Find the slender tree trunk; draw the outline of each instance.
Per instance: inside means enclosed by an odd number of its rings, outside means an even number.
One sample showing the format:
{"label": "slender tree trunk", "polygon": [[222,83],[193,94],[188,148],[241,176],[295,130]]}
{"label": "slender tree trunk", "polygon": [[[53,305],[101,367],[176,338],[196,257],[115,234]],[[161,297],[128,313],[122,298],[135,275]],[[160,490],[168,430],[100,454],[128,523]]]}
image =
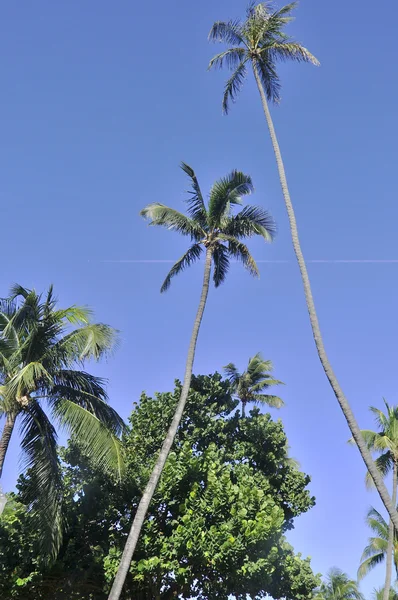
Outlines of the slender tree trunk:
{"label": "slender tree trunk", "polygon": [[349,428],[367,468],[374,482],[376,488],[397,530],[398,530],[398,514],[395,506],[392,502],[383,480],[362,437],[360,430],[351,408],[339,384],[326,354],[317,316],[307,269],[299,239],[296,219],[288,188],[284,166],[271,115],[269,109],[264,89],[260,78],[255,60],[253,60],[253,68],[270,134],[278,168],[279,176],[289,221],[293,246],[300,270],[303,284],[306,302],[315,343],[320,361],[331,386],[342,410]]}
{"label": "slender tree trunk", "polygon": [[13,431],[15,424],[16,419],[16,415],[7,415],[2,434],[0,441],[0,478],[1,478],[3,470],[6,455],[9,444]]}
{"label": "slender tree trunk", "polygon": [[[389,533],[387,550],[386,561],[386,575],[384,588],[383,593],[383,600],[388,600],[391,586],[392,568],[394,549],[394,543],[395,531],[394,524],[390,518],[389,525]],[[397,464],[394,459],[393,468],[393,479],[392,502],[395,507],[396,506],[397,500]]]}
{"label": "slender tree trunk", "polygon": [[108,600],[119,600],[122,590],[132,559],[148,508],[157,486],[169,453],[173,444],[177,430],[179,426],[189,392],[197,340],[208,294],[211,270],[212,250],[209,246],[206,251],[205,269],[202,290],[199,304],[194,324],[189,347],[183,384],[180,398],[172,421],[153,470],[138,507],[123,553],[121,560]]}
{"label": "slender tree trunk", "polygon": [[245,416],[245,403],[246,402],[242,401],[242,418],[246,417]]}

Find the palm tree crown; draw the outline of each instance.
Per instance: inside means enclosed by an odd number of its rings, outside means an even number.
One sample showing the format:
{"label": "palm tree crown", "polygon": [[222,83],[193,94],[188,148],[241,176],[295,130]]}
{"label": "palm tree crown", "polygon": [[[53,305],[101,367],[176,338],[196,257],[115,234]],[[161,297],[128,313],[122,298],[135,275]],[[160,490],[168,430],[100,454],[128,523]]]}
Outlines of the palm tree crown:
{"label": "palm tree crown", "polygon": [[263,393],[265,390],[274,385],[282,384],[282,382],[271,377],[270,373],[273,369],[272,362],[264,360],[261,353],[257,353],[254,357],[250,358],[248,364],[247,369],[242,373],[239,372],[234,364],[230,363],[223,368],[230,381],[234,392],[242,404],[242,416],[244,415],[246,404],[250,402],[261,404],[265,404],[271,407],[279,408],[284,405],[283,400],[277,396]]}
{"label": "palm tree crown", "polygon": [[329,571],[326,582],[323,582],[315,595],[315,600],[364,600],[363,596],[359,591],[357,582],[350,579],[348,575],[337,568],[334,568]]}
{"label": "palm tree crown", "polygon": [[[360,566],[358,570],[358,579],[361,580],[374,568],[378,565],[384,562],[387,552],[389,532],[389,526],[379,512],[372,507],[368,512],[366,519],[367,524],[376,535],[369,538],[368,543],[363,552]],[[395,534],[393,548],[393,558],[396,572],[398,575],[398,538]]]}
{"label": "palm tree crown", "polygon": [[200,258],[204,247],[211,250],[214,269],[213,278],[216,288],[224,281],[228,271],[230,258],[236,259],[242,262],[252,275],[258,275],[258,268],[247,247],[241,240],[257,235],[262,237],[267,241],[272,241],[275,231],[275,224],[268,212],[260,207],[246,206],[237,214],[233,214],[233,208],[237,205],[241,205],[243,197],[253,192],[253,186],[251,177],[235,170],[225,177],[218,180],[211,189],[207,207],[193,169],[183,162],[181,167],[191,180],[192,190],[189,197],[186,201],[188,206],[187,215],[159,203],[153,203],[144,208],[140,214],[151,221],[149,225],[160,225],[189,237],[194,242],[184,255],[173,265],[160,290],[164,292],[169,288],[172,278]]}
{"label": "palm tree crown", "polygon": [[[361,430],[361,433],[369,450],[373,451],[379,454],[375,462],[379,470],[384,477],[392,471],[394,464],[398,464],[398,406],[390,406],[386,400],[384,400],[386,408],[386,415],[379,409],[374,407],[370,407],[371,412],[374,414],[376,423],[379,427],[379,431],[365,430]],[[368,486],[374,483],[368,472],[366,478]],[[351,438],[350,443],[354,443]]]}
{"label": "palm tree crown", "polygon": [[0,415],[6,419],[0,444],[1,461],[0,474],[2,470],[8,446],[15,424],[19,422],[24,465],[27,470],[30,509],[39,521],[38,528],[54,554],[59,546],[62,528],[61,517],[62,483],[59,459],[57,453],[57,434],[54,424],[61,426],[82,446],[86,454],[105,468],[120,472],[122,465],[118,437],[123,429],[123,421],[108,404],[103,380],[81,370],[87,360],[100,358],[110,351],[115,344],[116,332],[107,325],[91,323],[89,309],[74,306],[64,309],[57,309],[51,286],[45,298],[33,291],[17,285],[11,291],[10,297],[0,300]]}
{"label": "palm tree crown", "polygon": [[297,3],[293,2],[276,11],[273,10],[271,4],[266,2],[255,5],[253,2],[247,9],[245,21],[233,20],[225,22],[221,21],[214,23],[209,34],[209,40],[231,45],[228,49],[212,58],[209,64],[209,69],[214,67],[221,68],[225,65],[233,71],[225,86],[223,101],[223,113],[228,113],[230,101],[234,102],[242,87],[247,74],[247,66],[251,64],[255,66],[265,89],[268,100],[278,103],[280,99],[280,82],[276,67],[278,61],[294,60],[300,62],[309,62],[315,65],[319,64],[318,60],[303,46],[286,35],[283,30],[288,23],[293,20],[291,14]]}

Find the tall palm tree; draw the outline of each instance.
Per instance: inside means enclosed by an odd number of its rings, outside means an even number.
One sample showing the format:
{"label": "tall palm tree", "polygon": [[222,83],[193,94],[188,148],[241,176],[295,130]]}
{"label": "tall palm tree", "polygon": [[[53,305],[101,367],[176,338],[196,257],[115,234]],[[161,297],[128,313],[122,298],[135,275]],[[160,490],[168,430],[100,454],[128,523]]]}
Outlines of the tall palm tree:
{"label": "tall palm tree", "polygon": [[[398,462],[398,407],[391,406],[384,400],[386,408],[386,414],[374,407],[370,407],[371,412],[375,415],[376,422],[379,427],[379,431],[365,430],[361,431],[362,436],[369,450],[373,452],[380,453],[375,463],[382,476],[385,477],[392,472],[392,501],[395,507],[397,503],[397,484]],[[391,519],[389,519],[388,534],[386,538],[386,573],[383,600],[389,600],[391,582],[394,539],[394,525]],[[368,486],[374,483],[368,472],[365,479]]]}
{"label": "tall palm tree", "polygon": [[363,596],[359,591],[357,582],[350,579],[348,575],[337,568],[333,568],[328,573],[326,581],[323,582],[315,594],[314,600],[364,600]]}
{"label": "tall palm tree", "polygon": [[24,465],[27,471],[30,509],[36,520],[48,553],[54,557],[59,547],[62,534],[62,484],[60,464],[57,452],[57,435],[55,424],[65,429],[83,448],[85,453],[105,468],[120,472],[122,464],[118,438],[124,422],[108,404],[103,380],[81,370],[88,359],[99,359],[112,349],[116,339],[116,331],[104,324],[90,323],[91,312],[86,308],[72,306],[65,309],[57,308],[52,285],[44,298],[35,292],[17,285],[12,288],[9,298],[0,299],[0,416],[5,420],[0,441],[0,477],[3,469],[9,443],[15,428],[19,424]]}
{"label": "tall palm tree", "polygon": [[[375,567],[384,562],[388,554],[389,540],[389,527],[380,513],[375,508],[370,508],[366,517],[366,521],[371,530],[375,533],[375,536],[369,538],[368,543],[363,552],[360,566],[358,570],[358,579],[361,580]],[[398,576],[398,536],[395,535],[393,541],[393,560],[396,573]],[[390,583],[388,586],[388,599],[392,589]],[[385,587],[383,589],[383,598],[384,600]]]}
{"label": "tall palm tree", "polygon": [[162,226],[188,237],[193,243],[180,259],[173,266],[166,277],[161,288],[162,293],[170,287],[171,279],[200,258],[205,251],[204,274],[201,295],[189,345],[181,396],[158,458],[138,507],[108,600],[119,600],[124,583],[148,508],[174,440],[183,412],[189,391],[197,339],[208,295],[212,265],[215,288],[224,282],[228,271],[230,258],[239,260],[251,275],[258,276],[258,268],[247,247],[241,240],[254,236],[260,236],[266,241],[271,241],[275,231],[274,223],[268,212],[259,207],[247,206],[234,214],[234,208],[242,203],[242,198],[253,191],[252,181],[249,176],[235,170],[215,183],[211,189],[207,206],[205,202],[196,176],[192,168],[183,162],[180,166],[190,179],[192,187],[187,203],[187,215],[159,203],[150,204],[140,212],[142,216],[150,220],[150,225]]}
{"label": "tall palm tree", "polygon": [[242,417],[245,417],[245,410],[247,402],[253,402],[259,404],[265,404],[271,407],[278,408],[282,407],[284,404],[283,400],[277,396],[263,393],[265,390],[274,385],[282,384],[282,382],[272,378],[269,372],[273,370],[273,366],[270,360],[267,361],[263,359],[261,353],[257,353],[254,357],[250,358],[248,364],[247,369],[242,373],[239,372],[234,364],[230,363],[223,368],[232,386],[233,391],[242,404]]}
{"label": "tall palm tree", "polygon": [[210,41],[221,42],[231,47],[211,59],[209,67],[221,68],[225,65],[233,71],[225,86],[223,101],[223,112],[228,113],[230,103],[234,102],[243,85],[249,65],[252,68],[259,92],[275,155],[283,194],[290,225],[293,246],[300,270],[314,339],[320,361],[368,470],[371,474],[378,492],[396,527],[398,530],[398,515],[382,479],[360,434],[360,430],[350,406],[333,371],[325,350],[314,302],[308,273],[300,243],[296,219],[289,191],[282,157],[271,115],[267,102],[280,102],[280,83],[276,66],[278,61],[292,60],[298,62],[308,62],[318,66],[318,60],[303,46],[288,36],[284,31],[285,26],[293,19],[291,14],[297,3],[293,2],[275,11],[267,1],[256,5],[252,3],[247,10],[245,21],[233,20],[226,22],[221,21],[214,23],[209,34]]}

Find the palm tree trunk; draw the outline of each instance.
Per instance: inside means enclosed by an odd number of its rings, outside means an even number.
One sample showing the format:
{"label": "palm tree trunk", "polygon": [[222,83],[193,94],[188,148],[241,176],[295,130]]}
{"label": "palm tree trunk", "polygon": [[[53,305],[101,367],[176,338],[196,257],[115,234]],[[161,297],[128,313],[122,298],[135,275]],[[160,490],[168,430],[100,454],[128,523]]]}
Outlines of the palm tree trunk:
{"label": "palm tree trunk", "polygon": [[[386,575],[384,588],[383,593],[383,600],[388,600],[391,586],[392,568],[393,559],[394,545],[395,530],[394,525],[390,518],[389,525],[389,533],[387,550],[386,561]],[[392,502],[394,506],[396,506],[397,498],[397,464],[394,460],[393,467],[393,483]]]}
{"label": "palm tree trunk", "polygon": [[245,403],[246,402],[242,401],[242,418],[246,417],[245,416]]}
{"label": "palm tree trunk", "polygon": [[0,478],[1,478],[3,470],[6,455],[9,444],[13,431],[15,424],[16,419],[16,415],[7,415],[2,434],[0,441]]}
{"label": "palm tree trunk", "polygon": [[327,377],[341,408],[349,428],[367,468],[374,482],[376,488],[397,530],[398,530],[398,514],[395,506],[392,502],[383,480],[362,437],[360,430],[351,408],[339,384],[326,354],[317,316],[305,260],[301,249],[295,215],[288,188],[284,166],[272,119],[269,109],[264,89],[260,78],[255,60],[253,60],[253,68],[270,134],[275,155],[283,194],[289,220],[293,246],[300,270],[313,335],[319,358]]}
{"label": "palm tree trunk", "polygon": [[179,426],[189,392],[197,340],[209,290],[212,256],[212,248],[208,247],[206,251],[205,268],[201,296],[194,324],[189,347],[183,384],[180,398],[172,421],[153,470],[138,507],[123,553],[120,563],[108,600],[119,600],[122,590],[132,559],[148,508],[157,486],[169,453],[173,444],[177,430]]}

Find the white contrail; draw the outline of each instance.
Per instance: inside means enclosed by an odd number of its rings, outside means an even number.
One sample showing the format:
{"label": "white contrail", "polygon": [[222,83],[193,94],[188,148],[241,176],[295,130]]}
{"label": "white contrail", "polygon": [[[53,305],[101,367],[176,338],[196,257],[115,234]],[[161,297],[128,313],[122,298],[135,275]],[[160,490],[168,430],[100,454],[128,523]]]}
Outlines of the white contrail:
{"label": "white contrail", "polygon": [[[306,263],[321,264],[398,264],[398,259],[308,259]],[[105,260],[93,261],[89,260],[88,262],[115,263],[149,264],[164,263],[174,263],[176,259],[172,260],[158,259],[127,259],[109,260]],[[288,264],[296,261],[292,260],[260,260],[256,260],[257,263],[278,264]],[[239,261],[230,261],[234,263]]]}

